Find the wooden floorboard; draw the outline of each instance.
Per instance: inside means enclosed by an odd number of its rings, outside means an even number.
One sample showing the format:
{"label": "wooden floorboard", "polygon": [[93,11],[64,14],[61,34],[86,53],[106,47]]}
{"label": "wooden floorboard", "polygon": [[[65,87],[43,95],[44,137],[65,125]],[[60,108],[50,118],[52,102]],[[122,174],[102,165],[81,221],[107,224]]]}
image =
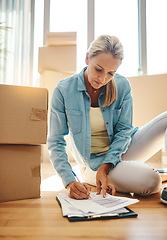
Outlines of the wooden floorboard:
{"label": "wooden floorboard", "polygon": [[[160,193],[147,197],[133,196],[141,201],[140,202],[129,207],[138,214],[138,217],[133,219],[121,219],[85,222],[80,222],[70,223],[67,219],[62,216],[61,210],[56,200],[56,196],[59,191],[43,191],[41,193],[41,198],[1,203],[0,206],[0,239],[9,240],[17,239],[26,240],[60,240],[58,239],[67,240],[92,240],[114,239],[123,240],[167,240],[167,205],[160,203]],[[54,174],[52,166],[43,164],[43,174],[42,179],[47,181],[49,177],[53,178]],[[116,193],[117,195],[130,197],[130,195]]]}

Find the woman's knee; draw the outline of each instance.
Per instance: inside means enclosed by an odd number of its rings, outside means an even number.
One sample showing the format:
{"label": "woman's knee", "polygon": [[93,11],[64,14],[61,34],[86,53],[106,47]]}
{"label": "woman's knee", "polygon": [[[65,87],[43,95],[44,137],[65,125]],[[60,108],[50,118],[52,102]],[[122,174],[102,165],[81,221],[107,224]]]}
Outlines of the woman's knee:
{"label": "woman's knee", "polygon": [[159,173],[155,170],[144,163],[133,161],[122,161],[114,168],[116,169],[111,170],[109,174],[109,178],[115,186],[117,191],[122,192],[130,192],[142,195],[147,195],[155,193],[160,191],[161,185],[161,178]]}
{"label": "woman's knee", "polygon": [[150,169],[150,171],[146,177],[145,180],[146,180],[144,184],[143,182],[143,188],[141,192],[138,192],[138,194],[143,195],[150,195],[156,193],[160,191],[162,182],[160,174],[154,169]]}

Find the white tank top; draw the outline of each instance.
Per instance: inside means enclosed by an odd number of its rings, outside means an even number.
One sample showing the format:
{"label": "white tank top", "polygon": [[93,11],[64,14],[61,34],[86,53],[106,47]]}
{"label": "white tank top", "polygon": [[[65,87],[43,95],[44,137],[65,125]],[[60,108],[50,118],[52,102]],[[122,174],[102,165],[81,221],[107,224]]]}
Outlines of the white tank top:
{"label": "white tank top", "polygon": [[107,131],[103,117],[100,107],[90,107],[90,117],[91,135],[91,153],[97,153],[107,151],[111,143],[110,144],[110,140]]}

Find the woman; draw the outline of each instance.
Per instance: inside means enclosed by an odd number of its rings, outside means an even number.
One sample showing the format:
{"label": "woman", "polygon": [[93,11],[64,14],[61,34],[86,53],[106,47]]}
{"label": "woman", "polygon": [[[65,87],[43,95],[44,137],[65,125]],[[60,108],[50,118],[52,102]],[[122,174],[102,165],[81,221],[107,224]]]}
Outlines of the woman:
{"label": "woman", "polygon": [[97,185],[97,195],[102,191],[105,198],[106,191],[114,195],[116,191],[127,192],[131,192],[143,195],[159,192],[161,185],[160,173],[140,161],[145,161],[164,145],[164,134],[167,127],[167,111],[140,129],[133,127],[132,122],[132,98],[130,85],[128,80],[124,77],[116,73],[123,59],[123,47],[117,37],[106,35],[102,35],[91,44],[86,55],[86,62],[87,66],[81,72],[59,82],[54,91],[51,104],[50,129],[50,135],[48,139],[48,148],[51,153],[51,160],[55,168],[62,179],[64,185],[69,191],[69,197],[79,199],[88,198],[90,188],[85,182],[84,186],[75,180],[66,152],[66,143],[64,138],[69,132],[71,143],[71,150],[76,161],[80,164],[80,168],[83,179],[88,183],[93,185]]}

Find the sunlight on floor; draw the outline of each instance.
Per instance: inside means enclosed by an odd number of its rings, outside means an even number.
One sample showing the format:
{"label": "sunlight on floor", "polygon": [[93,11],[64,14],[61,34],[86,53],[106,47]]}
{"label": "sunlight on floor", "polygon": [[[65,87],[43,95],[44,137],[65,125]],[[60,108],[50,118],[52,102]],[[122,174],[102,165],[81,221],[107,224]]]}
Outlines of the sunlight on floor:
{"label": "sunlight on floor", "polygon": [[[55,171],[55,175],[49,177],[41,181],[41,191],[59,191],[65,188],[64,187],[64,186],[61,180],[61,179]],[[80,175],[79,166],[77,165],[73,167],[73,169],[76,174],[80,180],[82,183],[83,181],[83,180],[81,176]]]}

